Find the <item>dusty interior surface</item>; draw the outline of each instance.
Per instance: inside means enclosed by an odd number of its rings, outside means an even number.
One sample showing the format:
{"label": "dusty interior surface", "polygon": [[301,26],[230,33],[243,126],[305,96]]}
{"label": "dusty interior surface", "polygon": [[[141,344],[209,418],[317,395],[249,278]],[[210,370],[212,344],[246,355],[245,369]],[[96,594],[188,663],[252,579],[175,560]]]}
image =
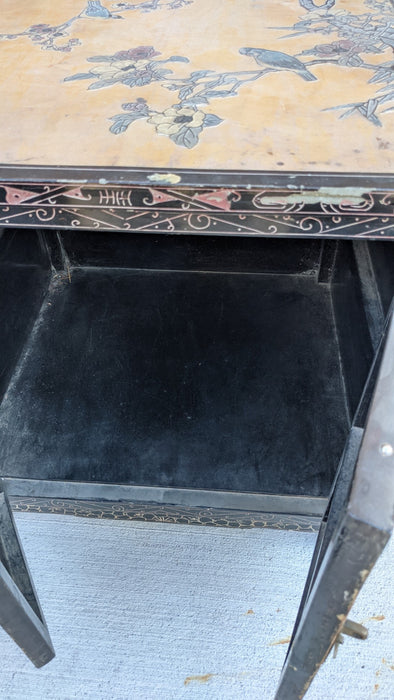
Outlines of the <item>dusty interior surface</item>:
{"label": "dusty interior surface", "polygon": [[[73,232],[37,234],[32,231],[7,230],[0,240],[2,314],[7,321],[1,324],[2,374],[8,377],[0,410],[2,475],[15,477],[320,496],[327,495],[373,353],[372,315],[376,328],[383,320],[382,299],[393,288],[392,267],[387,267],[383,294],[373,274],[373,265],[385,266],[379,245],[391,260],[391,244],[262,239],[131,235]],[[366,280],[359,274],[367,264],[371,273]]]}
{"label": "dusty interior surface", "polygon": [[[83,269],[73,272],[71,286],[67,280],[51,293],[22,369],[3,407],[2,467],[6,473],[33,478],[89,480],[200,488],[320,494],[326,492],[346,432],[345,409],[329,292],[307,276],[244,275]],[[316,420],[316,407],[320,405],[326,420]]]}
{"label": "dusty interior surface", "polygon": [[174,169],[185,168],[318,172],[392,173],[393,143],[392,43],[394,14],[391,0],[333,0],[317,3],[304,0],[227,0],[215,3],[210,0],[155,0],[132,3],[107,0],[61,0],[55,3],[50,0],[3,0],[1,5],[0,36],[1,84],[0,117],[2,132],[0,163],[21,165],[122,166]]}

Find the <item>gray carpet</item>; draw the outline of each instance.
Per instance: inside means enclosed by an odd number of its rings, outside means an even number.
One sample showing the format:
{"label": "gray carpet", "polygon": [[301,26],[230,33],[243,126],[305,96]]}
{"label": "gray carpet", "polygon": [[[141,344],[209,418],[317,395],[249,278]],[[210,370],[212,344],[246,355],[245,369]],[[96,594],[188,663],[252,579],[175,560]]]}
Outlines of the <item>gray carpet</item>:
{"label": "gray carpet", "polygon": [[[90,520],[69,516],[17,514],[17,523],[58,656],[46,667],[37,671],[0,629],[1,700],[179,700],[272,700],[286,650],[286,639],[291,631],[315,539],[315,534],[266,530],[239,530],[162,524]],[[363,643],[347,638],[335,661],[330,657],[307,695],[307,700],[391,700],[394,696],[394,660],[393,655],[394,621],[392,591],[394,545],[385,552],[364,588],[351,618],[369,626],[369,639]]]}

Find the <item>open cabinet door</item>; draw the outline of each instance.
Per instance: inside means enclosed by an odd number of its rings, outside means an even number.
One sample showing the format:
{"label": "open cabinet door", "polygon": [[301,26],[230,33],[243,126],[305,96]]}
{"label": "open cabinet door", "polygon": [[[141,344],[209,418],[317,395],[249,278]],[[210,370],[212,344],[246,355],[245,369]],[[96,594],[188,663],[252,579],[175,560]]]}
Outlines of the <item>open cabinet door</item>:
{"label": "open cabinet door", "polygon": [[394,319],[391,313],[362,397],[337,473],[326,512],[323,518],[302,599],[276,695],[275,700],[298,700],[304,696],[315,675],[333,647],[343,642],[344,634],[363,639],[368,635],[365,628],[347,619],[350,610],[362,586],[388,541],[393,527],[394,505]]}
{"label": "open cabinet door", "polygon": [[41,667],[50,661],[55,655],[44,618],[37,597],[25,559],[10,506],[3,485],[0,479],[0,624],[21,648],[37,668]]}

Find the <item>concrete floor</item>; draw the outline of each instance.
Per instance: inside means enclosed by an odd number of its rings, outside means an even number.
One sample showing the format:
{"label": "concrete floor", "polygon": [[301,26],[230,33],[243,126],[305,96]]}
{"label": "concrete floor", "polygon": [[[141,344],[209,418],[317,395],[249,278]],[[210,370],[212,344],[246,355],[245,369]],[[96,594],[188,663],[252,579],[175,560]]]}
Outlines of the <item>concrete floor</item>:
{"label": "concrete floor", "polygon": [[[47,666],[37,671],[0,628],[0,696],[2,700],[209,700],[271,700],[277,684],[316,536],[310,533],[263,530],[240,530],[124,521],[96,520],[34,513],[16,515],[17,524],[58,656]],[[307,700],[394,700],[394,611],[392,591],[394,543],[390,544],[369,578],[352,613],[352,619],[366,624],[371,632],[365,643],[347,638],[336,659],[329,658],[307,694]]]}

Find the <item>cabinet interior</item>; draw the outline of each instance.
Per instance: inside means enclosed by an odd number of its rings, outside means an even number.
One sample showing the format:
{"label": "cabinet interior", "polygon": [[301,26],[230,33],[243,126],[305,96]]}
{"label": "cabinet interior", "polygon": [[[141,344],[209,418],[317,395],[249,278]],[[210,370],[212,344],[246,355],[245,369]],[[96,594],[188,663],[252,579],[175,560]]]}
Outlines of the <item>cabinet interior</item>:
{"label": "cabinet interior", "polygon": [[[167,501],[176,503],[182,490],[271,495],[326,499],[382,330],[394,288],[394,250],[391,242],[226,237],[5,229],[0,237],[0,392],[0,472],[14,484],[51,482],[53,496],[58,482],[80,484],[80,493],[86,495],[86,484],[127,485],[147,488],[130,496],[154,501],[165,489]],[[116,492],[103,489],[100,493],[105,498]]]}

